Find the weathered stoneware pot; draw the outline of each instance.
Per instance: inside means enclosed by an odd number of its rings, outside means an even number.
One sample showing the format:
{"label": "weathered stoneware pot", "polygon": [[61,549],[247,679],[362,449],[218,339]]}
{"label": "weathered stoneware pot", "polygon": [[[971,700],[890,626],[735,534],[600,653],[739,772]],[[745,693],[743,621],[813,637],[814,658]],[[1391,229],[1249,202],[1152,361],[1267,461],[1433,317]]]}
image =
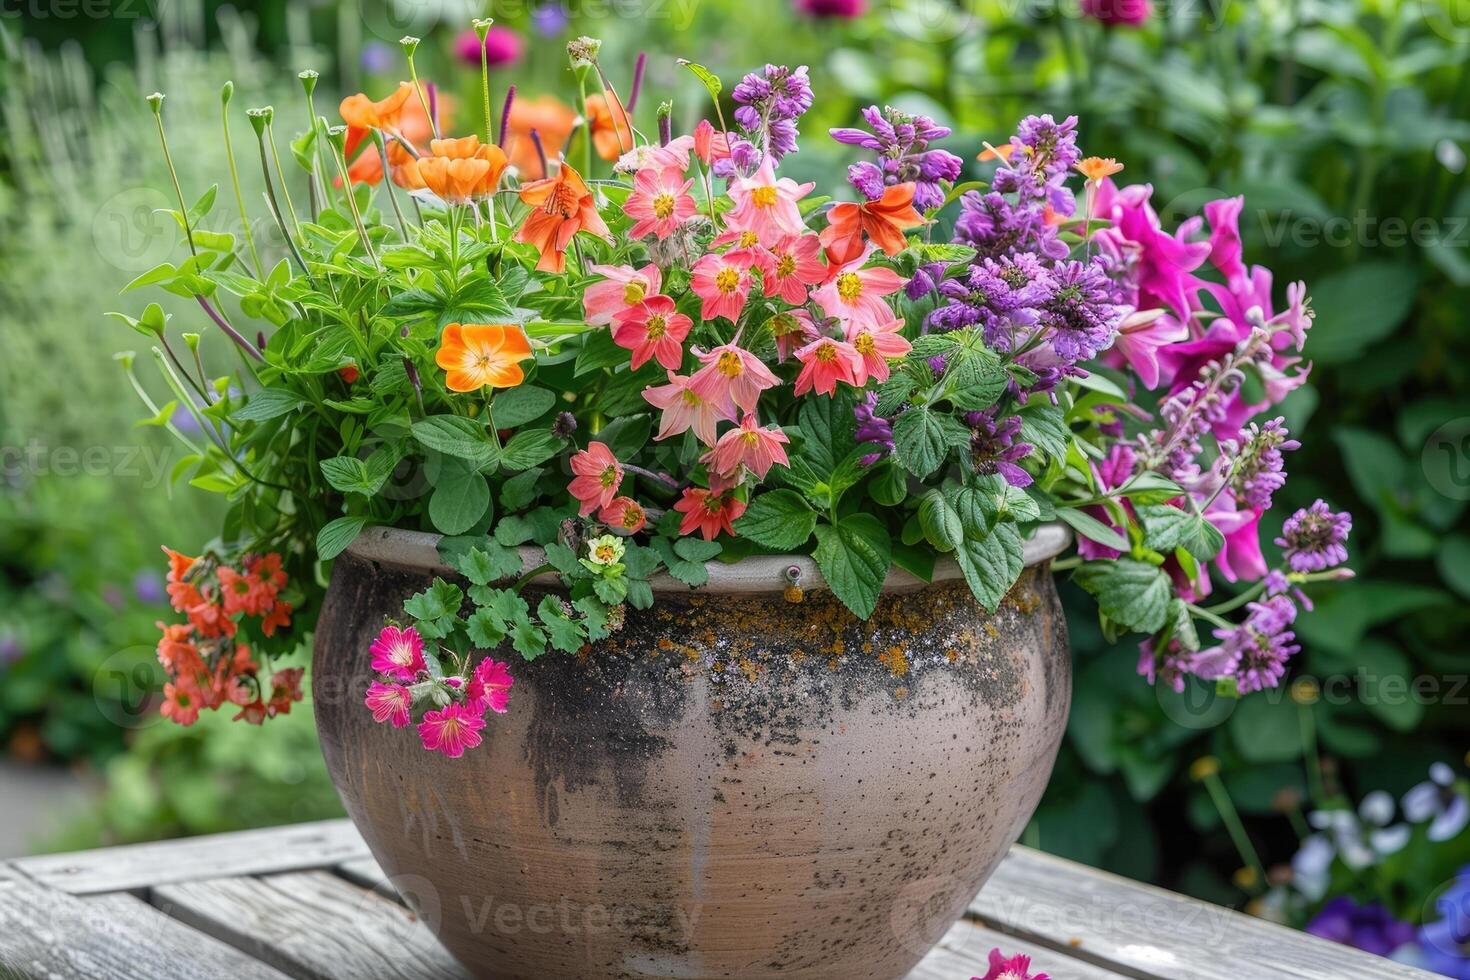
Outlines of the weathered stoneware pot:
{"label": "weathered stoneware pot", "polygon": [[[1071,669],[1064,621],[1048,566],[1068,540],[1061,527],[1044,527],[1027,545],[1027,570],[994,616],[974,602],[955,566],[941,566],[932,585],[894,571],[872,619],[861,622],[835,601],[809,559],[757,558],[711,568],[711,582],[695,593],[669,578],[656,579],[654,608],[629,612],[622,630],[576,657],[551,653],[529,663],[508,654],[515,682],[507,715],[491,716],[483,744],[454,761],[423,750],[414,731],[375,724],[361,701],[370,678],[368,646],[386,615],[400,615],[403,599],[443,573],[431,534],[370,529],[337,561],[316,634],[313,687],[321,742],[337,790],[382,867],[446,947],[478,976],[513,978],[894,978],[903,977],[958,917],[1025,826],[1047,783],[1066,724]],[[785,570],[800,567],[803,600],[784,597]]]}

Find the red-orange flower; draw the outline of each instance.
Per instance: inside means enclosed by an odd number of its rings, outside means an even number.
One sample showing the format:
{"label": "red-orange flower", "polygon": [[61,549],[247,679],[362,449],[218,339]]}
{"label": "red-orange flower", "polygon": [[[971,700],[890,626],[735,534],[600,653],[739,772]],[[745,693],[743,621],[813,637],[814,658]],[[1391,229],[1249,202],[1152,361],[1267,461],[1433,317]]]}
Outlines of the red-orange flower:
{"label": "red-orange flower", "polygon": [[360,129],[398,130],[401,116],[409,99],[414,93],[413,84],[406,82],[400,82],[397,89],[382,100],[374,101],[363,93],[357,93],[344,98],[339,105],[340,116],[348,126]]}
{"label": "red-orange flower", "polygon": [[604,95],[589,95],[586,101],[588,125],[594,148],[601,158],[608,161],[616,160],[634,145],[631,128],[625,109],[614,93],[609,91]]}
{"label": "red-orange flower", "polygon": [[531,131],[535,130],[548,160],[555,160],[565,146],[575,126],[578,113],[551,95],[544,95],[537,99],[518,98],[513,102],[508,121],[509,131],[504,140],[510,161],[522,175],[537,174],[545,176],[540,157],[530,136]]}
{"label": "red-orange flower", "polygon": [[582,178],[570,165],[562,163],[556,176],[522,185],[519,198],[532,209],[516,234],[515,240],[534,245],[541,254],[536,269],[560,274],[565,268],[565,253],[576,233],[583,230],[600,237],[609,238],[609,229],[597,211],[592,195]]}
{"label": "red-orange flower", "polygon": [[706,540],[713,540],[721,531],[734,537],[735,533],[732,522],[744,513],[747,504],[727,492],[717,493],[699,487],[689,487],[684,490],[682,498],[674,504],[674,510],[685,514],[679,529],[681,536],[698,530]]}
{"label": "red-orange flower", "polygon": [[524,373],[519,363],[532,355],[529,341],[522,329],[516,324],[464,324],[452,323],[446,326],[435,359],[438,366],[446,371],[446,386],[451,390],[459,392],[475,391],[487,385],[493,388],[511,388],[523,383]]}
{"label": "red-orange flower", "polygon": [[277,629],[289,626],[292,610],[291,604],[284,601],[277,601],[270,609],[268,613],[262,618],[260,628],[263,635],[267,637],[272,637]]}
{"label": "red-orange flower", "polygon": [[191,679],[181,677],[164,684],[165,700],[160,710],[162,714],[180,725],[188,726],[195,722],[204,703],[202,695],[197,684]]}
{"label": "red-orange flower", "polygon": [[162,634],[157,646],[158,660],[170,675],[194,678],[204,671],[203,660],[193,640],[192,627],[186,623],[167,624],[158,621],[157,625]]}
{"label": "red-orange flower", "polygon": [[833,205],[828,215],[829,225],[819,234],[833,267],[844,265],[862,254],[864,234],[890,255],[895,255],[906,246],[904,230],[923,224],[923,217],[913,208],[914,182],[888,186],[880,200],[861,203],[844,202]]}
{"label": "red-orange flower", "polygon": [[166,591],[170,598],[171,605],[177,611],[182,612],[205,601],[195,585],[188,581],[187,576],[196,559],[185,555],[166,547],[161,548],[169,558],[169,570],[166,577]]}

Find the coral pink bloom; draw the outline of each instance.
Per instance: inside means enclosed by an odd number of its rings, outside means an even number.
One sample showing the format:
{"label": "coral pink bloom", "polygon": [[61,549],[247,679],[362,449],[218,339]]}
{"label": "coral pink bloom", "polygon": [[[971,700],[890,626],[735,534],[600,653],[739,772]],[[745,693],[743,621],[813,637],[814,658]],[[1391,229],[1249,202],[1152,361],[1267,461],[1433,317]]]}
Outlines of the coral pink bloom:
{"label": "coral pink bloom", "polygon": [[820,335],[810,313],[804,309],[795,309],[778,313],[769,320],[776,346],[778,363],[783,363],[799,349],[817,339]]}
{"label": "coral pink bloom", "polygon": [[777,378],[755,354],[727,343],[708,352],[700,352],[695,347],[695,353],[704,364],[691,378],[690,388],[699,397],[723,406],[727,418],[735,419],[732,403],[747,412],[754,412],[761,391],[776,386],[779,382]]}
{"label": "coral pink bloom", "polygon": [[581,516],[588,516],[600,507],[607,506],[616,495],[623,475],[623,468],[605,443],[591,441],[587,448],[574,454],[570,463],[574,476],[567,489],[580,503]]}
{"label": "coral pink bloom", "polygon": [[494,712],[503,714],[507,709],[510,690],[514,683],[507,664],[487,657],[478,663],[471,675],[466,690],[466,708],[477,713],[483,713],[487,707]]}
{"label": "coral pink bloom", "polygon": [[667,296],[655,295],[615,316],[611,335],[614,342],[632,352],[631,366],[635,371],[651,358],[655,358],[667,370],[678,370],[683,360],[683,342],[692,327],[692,320],[686,315],[676,311],[674,301]]}
{"label": "coral pink bloom", "polygon": [[813,233],[799,236],[785,236],[777,240],[759,258],[764,294],[769,297],[780,298],[795,307],[807,302],[808,287],[825,281],[828,269],[821,257],[823,253],[819,237]]}
{"label": "coral pink bloom", "polygon": [[797,202],[814,188],[814,183],[798,184],[789,178],[775,178],[773,161],[768,156],[754,176],[737,178],[731,182],[729,193],[736,206],[725,218],[729,228],[753,231],[761,243],[768,246],[783,237],[803,234],[806,230]]}
{"label": "coral pink bloom", "polygon": [[711,540],[721,532],[735,536],[732,522],[743,514],[747,505],[728,493],[716,493],[697,487],[689,487],[684,490],[681,500],[675,503],[674,509],[685,514],[680,526],[680,535],[686,535],[698,530],[706,540]]}
{"label": "coral pink bloom", "polygon": [[693,139],[694,152],[705,166],[711,165],[714,161],[727,158],[730,154],[728,135],[715,129],[708,120],[701,120],[694,130]]}
{"label": "coral pink bloom", "polygon": [[399,684],[373,682],[368,688],[364,702],[371,712],[375,721],[379,723],[388,722],[395,728],[405,727],[410,721],[411,694],[407,688]]}
{"label": "coral pink bloom", "polygon": [[437,751],[449,758],[457,758],[463,755],[465,749],[477,746],[483,741],[478,732],[487,724],[481,715],[465,705],[451,703],[442,709],[428,711],[417,727],[423,747],[428,750]]}
{"label": "coral pink bloom", "polygon": [[664,411],[656,441],[681,433],[692,428],[698,438],[707,445],[715,445],[717,421],[723,418],[733,419],[733,415],[725,412],[720,405],[699,396],[691,387],[691,378],[668,371],[669,384],[655,387],[651,386],[644,389],[643,398],[652,405]]}
{"label": "coral pink bloom", "polygon": [[1111,350],[1104,354],[1104,360],[1116,367],[1125,362],[1138,376],[1146,388],[1152,389],[1158,386],[1161,376],[1159,350],[1189,339],[1189,329],[1162,308],[1134,313],[1125,319],[1120,328]]}
{"label": "coral pink bloom", "polygon": [[890,375],[889,360],[905,357],[912,348],[912,344],[898,333],[904,326],[904,320],[896,320],[877,328],[866,326],[851,328],[846,332],[846,339],[862,357],[867,376],[882,382],[888,380]]}
{"label": "coral pink bloom", "polygon": [[795,381],[794,394],[798,397],[811,390],[830,396],[834,394],[839,381],[854,387],[866,385],[867,374],[864,358],[851,344],[826,337],[822,337],[795,352],[802,367]]}
{"label": "coral pink bloom", "polygon": [[884,267],[862,268],[873,248],[869,246],[860,256],[837,269],[830,280],[813,293],[813,297],[827,315],[837,318],[845,328],[851,329],[865,325],[876,328],[895,320],[894,313],[881,298],[900,289],[904,281],[892,270]]}
{"label": "coral pink bloom", "polygon": [[722,316],[733,322],[738,318],[748,295],[751,283],[749,270],[754,258],[746,250],[737,250],[722,254],[706,254],[693,265],[690,287],[702,299],[701,320],[708,320]]}
{"label": "coral pink bloom", "polygon": [[720,437],[714,448],[701,458],[713,472],[726,476],[735,474],[742,465],[752,470],[762,480],[774,464],[789,465],[789,460],[783,445],[789,443],[789,438],[778,428],[761,428],[754,414],[747,413],[739,427],[731,429]]}
{"label": "coral pink bloom", "polygon": [[584,306],[587,322],[592,325],[605,325],[611,323],[616,314],[640,303],[648,296],[657,294],[661,288],[661,273],[657,266],[651,263],[636,271],[629,266],[591,265],[590,270],[602,276],[604,280],[586,288],[584,295]]}
{"label": "coral pink bloom", "polygon": [[643,529],[647,521],[646,513],[643,507],[630,497],[619,496],[599,512],[598,519],[609,526],[615,533],[623,535],[632,535]]}
{"label": "coral pink bloom", "polygon": [[689,191],[693,184],[693,179],[685,179],[681,170],[673,165],[661,168],[647,168],[637,171],[634,180],[634,189],[624,206],[625,213],[636,220],[629,233],[634,239],[653,234],[659,239],[664,239],[697,213],[697,206]]}
{"label": "coral pink bloom", "polygon": [[387,676],[406,681],[412,681],[418,673],[426,668],[423,650],[423,640],[414,626],[403,629],[390,625],[384,627],[370,647],[372,669]]}
{"label": "coral pink bloom", "polygon": [[687,171],[690,163],[690,155],[696,145],[694,135],[685,135],[672,139],[669,143],[662,146],[647,146],[644,158],[649,166],[660,167],[676,166],[681,173]]}

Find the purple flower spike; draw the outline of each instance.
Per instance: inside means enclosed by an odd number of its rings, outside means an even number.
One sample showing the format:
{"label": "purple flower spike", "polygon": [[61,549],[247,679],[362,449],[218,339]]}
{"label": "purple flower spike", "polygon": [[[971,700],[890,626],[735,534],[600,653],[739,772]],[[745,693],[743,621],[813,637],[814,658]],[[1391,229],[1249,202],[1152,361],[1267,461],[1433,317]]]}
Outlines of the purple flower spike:
{"label": "purple flower spike", "polygon": [[1282,537],[1276,539],[1276,544],[1284,549],[1284,557],[1292,570],[1301,573],[1319,572],[1344,563],[1348,557],[1346,542],[1352,526],[1351,515],[1346,512],[1334,513],[1323,500],[1319,499],[1308,508],[1300,509],[1283,524]]}

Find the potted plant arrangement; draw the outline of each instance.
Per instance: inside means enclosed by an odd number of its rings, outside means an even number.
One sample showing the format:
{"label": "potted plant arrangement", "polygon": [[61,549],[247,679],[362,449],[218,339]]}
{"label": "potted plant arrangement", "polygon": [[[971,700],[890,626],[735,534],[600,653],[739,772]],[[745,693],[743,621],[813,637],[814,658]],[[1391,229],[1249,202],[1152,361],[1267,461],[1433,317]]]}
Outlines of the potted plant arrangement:
{"label": "potted plant arrangement", "polygon": [[[159,305],[120,318],[146,336],[175,400],[147,407],[159,426],[184,410],[198,421],[175,477],[230,500],[220,537],[192,557],[169,551],[168,594],[183,620],[163,626],[164,712],[181,724],[221,707],[254,724],[292,709],[304,679],[289,654],[311,635],[313,697],[324,753],[344,802],[381,864],[453,953],[484,976],[901,977],[960,914],[1031,816],[1065,731],[1071,666],[1052,573],[1063,570],[1094,595],[1109,635],[1142,634],[1139,674],[1177,687],[1196,674],[1234,696],[1278,684],[1294,649],[1291,623],[1305,584],[1340,576],[1349,519],[1320,504],[1287,520],[1280,567],[1263,560],[1258,528],[1295,443],[1269,410],[1306,377],[1299,355],[1312,319],[1300,283],[1277,306],[1269,272],[1241,264],[1238,199],[1217,201],[1177,230],[1162,229],[1145,185],[1115,186],[1116,162],[1080,154],[1074,121],[1034,115],[982,156],[987,181],[965,181],[934,120],[878,107],[830,137],[866,152],[834,200],[779,173],[814,97],[804,69],[768,65],[733,86],[728,121],[717,76],[686,62],[713,97],[707,119],[675,135],[667,102],[647,134],[636,125],[641,71],[622,98],[586,37],[568,46],[579,95],[572,140],[513,124],[513,89],[495,117],[486,82],[481,130],[451,129],[405,38],[409,80],[384,99],[348,97],[334,126],[313,108],[314,74],[303,74],[308,123],[282,161],[271,108],[248,110],[284,252],[271,264],[252,240],[203,229],[216,189],[190,206],[175,180],[187,257],[136,280],[188,298],[242,365],[231,377],[206,377],[196,332],[174,336]],[[1235,585],[1224,600],[1209,600],[1215,576]],[[163,97],[151,98],[166,156]]]}

